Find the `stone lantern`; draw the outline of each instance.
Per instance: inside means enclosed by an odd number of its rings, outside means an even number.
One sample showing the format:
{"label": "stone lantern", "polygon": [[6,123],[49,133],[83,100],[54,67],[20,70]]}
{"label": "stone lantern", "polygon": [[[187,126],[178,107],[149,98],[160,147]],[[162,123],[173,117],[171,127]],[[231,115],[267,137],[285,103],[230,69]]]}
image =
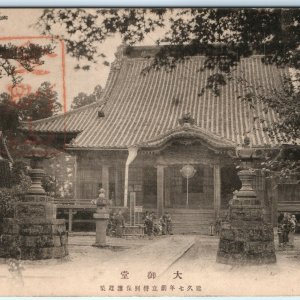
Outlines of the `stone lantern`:
{"label": "stone lantern", "polygon": [[241,169],[238,174],[242,183],[241,189],[235,192],[233,199],[230,201],[229,214],[229,220],[222,224],[218,251],[217,256],[217,262],[227,264],[262,264],[275,263],[276,261],[274,242],[274,235],[272,225],[264,221],[263,216],[263,211],[261,203],[257,196],[252,184],[255,177],[254,170],[251,169],[251,165],[255,160],[260,158],[261,153],[250,147],[244,147],[237,150],[237,156],[241,161]]}
{"label": "stone lantern", "polygon": [[106,241],[106,230],[109,217],[109,214],[107,210],[108,201],[105,195],[105,191],[102,187],[99,191],[100,192],[98,198],[92,201],[93,204],[96,204],[96,212],[93,216],[96,221],[96,241],[94,245],[93,243],[93,246],[98,247],[105,247],[107,246]]}
{"label": "stone lantern", "polygon": [[42,159],[49,158],[58,152],[54,149],[51,154],[49,147],[34,145],[30,141],[22,145],[23,157],[31,159],[31,169],[29,172],[31,179],[31,186],[23,199],[15,204],[14,217],[5,219],[3,228],[2,245],[6,253],[6,257],[14,257],[17,252],[19,259],[33,260],[55,258],[61,258],[68,255],[68,248],[67,244],[68,240],[65,224],[65,220],[56,219],[56,207],[51,197],[47,196],[45,190],[43,189],[41,180],[45,173],[40,167],[40,163]]}

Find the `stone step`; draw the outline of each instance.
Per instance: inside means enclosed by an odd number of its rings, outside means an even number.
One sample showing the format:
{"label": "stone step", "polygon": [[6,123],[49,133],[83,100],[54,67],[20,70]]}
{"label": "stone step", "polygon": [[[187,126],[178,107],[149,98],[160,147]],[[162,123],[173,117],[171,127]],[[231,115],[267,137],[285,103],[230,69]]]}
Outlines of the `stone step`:
{"label": "stone step", "polygon": [[178,212],[172,214],[173,234],[202,234],[209,235],[211,230],[210,225],[215,222],[214,212],[206,212],[206,213],[194,211],[191,212],[187,211],[182,211]]}
{"label": "stone step", "polygon": [[215,220],[215,218],[213,217],[209,218],[200,218],[196,219],[190,218],[172,218],[172,222],[175,223],[205,223],[210,222]]}

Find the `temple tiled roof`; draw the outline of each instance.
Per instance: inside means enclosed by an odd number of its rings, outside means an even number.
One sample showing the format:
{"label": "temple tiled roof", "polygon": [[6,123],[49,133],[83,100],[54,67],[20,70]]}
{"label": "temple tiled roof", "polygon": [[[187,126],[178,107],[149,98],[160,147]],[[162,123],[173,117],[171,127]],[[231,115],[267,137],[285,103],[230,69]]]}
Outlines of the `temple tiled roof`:
{"label": "temple tiled roof", "polygon": [[[122,149],[135,145],[146,145],[171,133],[180,125],[178,121],[184,114],[189,113],[194,120],[193,128],[198,132],[211,133],[214,138],[220,138],[220,142],[224,141],[224,145],[242,145],[244,136],[247,132],[252,141],[253,146],[261,146],[277,143],[271,140],[262,128],[276,120],[276,114],[271,111],[265,113],[261,104],[257,105],[255,111],[251,110],[248,104],[239,99],[246,93],[244,86],[235,80],[231,80],[225,85],[221,87],[220,95],[216,97],[210,89],[201,94],[201,90],[206,84],[206,79],[214,72],[207,69],[201,70],[206,58],[202,56],[194,56],[179,64],[172,72],[167,72],[164,68],[158,71],[152,70],[142,76],[142,72],[149,64],[149,59],[141,57],[130,57],[124,56],[116,61],[112,67],[103,97],[100,102],[88,106],[68,113],[63,116],[57,116],[32,123],[32,130],[42,132],[64,132],[80,132],[70,147],[77,148]],[[271,65],[262,64],[261,56],[253,56],[242,60],[232,75],[244,77],[251,86],[262,86],[266,91],[282,85],[283,76],[288,71]],[[99,109],[104,113],[104,117],[97,116]],[[252,122],[254,116],[256,122]]]}
{"label": "temple tiled roof", "polygon": [[56,115],[51,117],[31,122],[23,122],[23,129],[35,132],[44,133],[79,133],[84,130],[91,120],[94,120],[98,110],[104,105],[106,99],[114,85],[116,79],[118,75],[116,72],[110,72],[107,85],[100,100],[96,102],[82,107],[74,110],[71,110],[65,113]]}
{"label": "temple tiled roof", "polygon": [[66,113],[57,115],[47,118],[31,122],[24,122],[23,128],[24,127],[29,130],[42,133],[62,133],[66,132],[73,133],[77,133],[81,132],[85,128],[88,123],[87,120],[93,117],[99,106],[99,103],[93,103],[75,110],[69,111]]}

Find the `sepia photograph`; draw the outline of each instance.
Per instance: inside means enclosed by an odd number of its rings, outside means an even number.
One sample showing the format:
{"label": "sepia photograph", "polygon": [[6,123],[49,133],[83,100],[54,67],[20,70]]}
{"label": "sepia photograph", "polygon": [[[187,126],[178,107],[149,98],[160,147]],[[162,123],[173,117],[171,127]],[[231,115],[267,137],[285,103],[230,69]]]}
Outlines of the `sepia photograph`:
{"label": "sepia photograph", "polygon": [[119,296],[200,297],[211,296],[300,296],[300,8],[150,7],[104,7],[0,8],[0,296]]}

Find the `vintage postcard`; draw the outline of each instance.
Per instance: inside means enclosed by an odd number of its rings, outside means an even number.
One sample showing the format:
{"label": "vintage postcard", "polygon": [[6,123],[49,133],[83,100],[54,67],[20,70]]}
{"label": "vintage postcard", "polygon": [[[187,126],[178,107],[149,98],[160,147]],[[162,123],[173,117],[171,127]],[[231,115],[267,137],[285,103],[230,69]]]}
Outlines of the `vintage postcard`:
{"label": "vintage postcard", "polygon": [[2,8],[0,12],[0,296],[275,296],[300,294],[300,163],[300,101],[299,84],[300,10],[295,8],[24,8],[13,9]]}

